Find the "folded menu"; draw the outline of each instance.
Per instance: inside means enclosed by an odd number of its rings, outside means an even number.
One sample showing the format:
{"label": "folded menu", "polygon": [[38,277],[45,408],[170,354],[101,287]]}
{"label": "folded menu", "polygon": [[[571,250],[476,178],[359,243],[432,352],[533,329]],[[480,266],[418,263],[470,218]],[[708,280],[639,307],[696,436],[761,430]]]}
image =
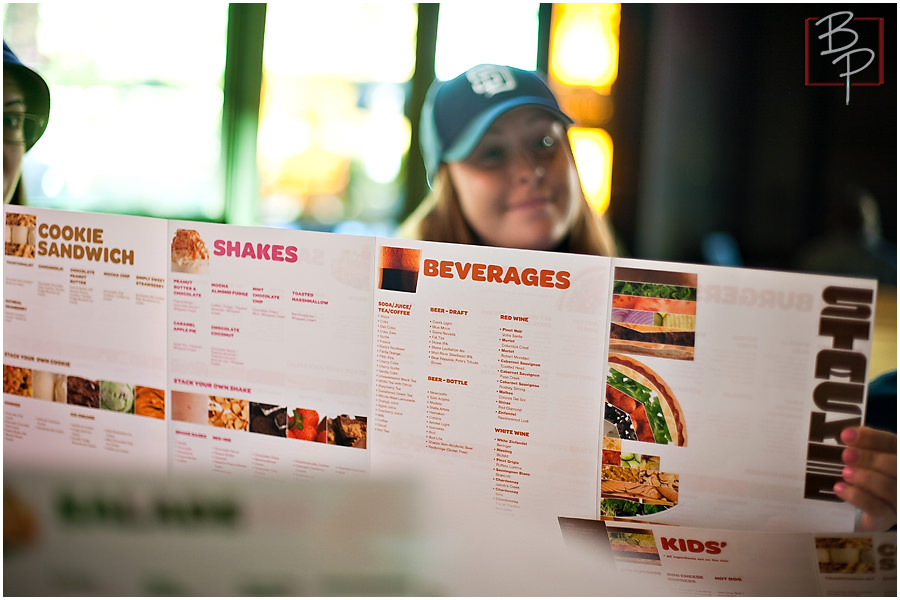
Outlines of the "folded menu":
{"label": "folded menu", "polygon": [[779,531],[853,530],[854,510],[831,493],[841,471],[839,431],[863,420],[876,286],[873,280],[654,261],[565,254],[6,206],[6,222],[32,228],[24,243],[7,238],[4,271],[4,465],[287,481],[407,475],[449,481],[498,517],[555,525],[557,517],[601,518],[667,525]]}

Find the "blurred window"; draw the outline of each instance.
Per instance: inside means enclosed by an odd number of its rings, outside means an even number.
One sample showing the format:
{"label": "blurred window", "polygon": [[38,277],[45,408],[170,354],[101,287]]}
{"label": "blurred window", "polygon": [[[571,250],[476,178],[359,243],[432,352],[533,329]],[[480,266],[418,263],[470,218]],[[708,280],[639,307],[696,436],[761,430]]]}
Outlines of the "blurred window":
{"label": "blurred window", "polygon": [[258,149],[263,221],[269,225],[378,234],[388,233],[402,204],[403,182],[401,166],[410,146],[410,124],[403,112],[415,66],[416,4],[401,3],[280,3],[272,3],[267,7]]}
{"label": "blurred window", "polygon": [[222,96],[228,4],[224,2],[178,3],[49,2],[4,4],[4,37],[23,62],[41,72],[51,89],[51,113],[47,132],[28,154],[22,169],[28,204],[45,207],[140,214],[173,218],[222,219],[223,210],[220,158]]}
{"label": "blurred window", "polygon": [[[405,178],[402,168],[410,148],[411,124],[404,112],[415,67],[417,16],[415,3],[272,3],[267,9],[263,82],[258,149],[263,217],[267,224],[354,233],[390,235],[402,215]],[[439,78],[449,78],[480,62],[497,62],[533,69],[537,66],[538,3],[506,2],[479,4],[477,19],[472,20],[472,8],[453,3],[440,5],[436,46],[436,73]]]}
{"label": "blurred window", "polygon": [[[3,4],[4,37],[24,62],[42,73],[52,89],[51,123],[43,137],[27,155],[23,173],[29,204],[57,208],[138,214],[170,218],[226,220],[222,166],[222,107],[229,3],[142,4],[96,2]],[[352,2],[328,3],[278,2],[267,4],[256,166],[259,176],[259,213],[262,225],[381,235],[390,235],[402,215],[411,128],[405,109],[415,68],[417,9],[416,3]],[[480,62],[497,62],[530,69],[536,68],[539,4],[507,1],[478,4],[476,20],[472,18],[472,5],[449,3],[440,5],[435,65],[438,78],[449,78]]]}
{"label": "blurred window", "polygon": [[467,2],[441,3],[439,13],[435,63],[435,72],[438,79],[449,79],[478,64],[485,63],[503,64],[532,71],[537,68],[537,50],[540,3],[504,1],[479,2],[476,6]]}

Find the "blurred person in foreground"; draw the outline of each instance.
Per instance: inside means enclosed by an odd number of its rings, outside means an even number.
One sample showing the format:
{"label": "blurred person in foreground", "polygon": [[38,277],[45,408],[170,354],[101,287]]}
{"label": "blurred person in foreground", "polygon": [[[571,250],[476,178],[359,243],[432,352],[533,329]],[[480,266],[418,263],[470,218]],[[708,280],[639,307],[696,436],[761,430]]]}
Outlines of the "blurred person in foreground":
{"label": "blurred person in foreground", "polygon": [[38,140],[46,129],[50,108],[50,95],[48,85],[38,73],[24,65],[10,48],[4,39],[3,50],[3,186],[4,203],[25,204],[25,194],[21,179],[23,158],[25,154]]}
{"label": "blurred person in foreground", "polygon": [[[501,65],[482,64],[448,81],[435,81],[427,93],[421,116],[420,142],[431,191],[398,230],[398,238],[611,256],[617,255],[615,239],[605,220],[586,203],[566,130],[573,121],[567,116],[540,74]],[[840,438],[845,443],[843,481],[835,485],[835,494],[861,510],[860,529],[885,530],[897,524],[896,433],[865,426],[846,428]]]}

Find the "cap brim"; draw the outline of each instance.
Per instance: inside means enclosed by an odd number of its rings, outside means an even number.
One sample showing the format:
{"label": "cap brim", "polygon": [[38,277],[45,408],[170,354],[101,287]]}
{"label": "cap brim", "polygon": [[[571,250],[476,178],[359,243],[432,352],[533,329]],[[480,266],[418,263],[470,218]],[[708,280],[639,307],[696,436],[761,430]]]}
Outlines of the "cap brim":
{"label": "cap brim", "polygon": [[444,154],[443,160],[451,162],[463,160],[471,154],[487,130],[499,116],[512,109],[523,106],[532,106],[543,109],[567,124],[573,124],[573,120],[559,109],[554,103],[547,99],[539,97],[516,97],[496,105],[476,118]]}

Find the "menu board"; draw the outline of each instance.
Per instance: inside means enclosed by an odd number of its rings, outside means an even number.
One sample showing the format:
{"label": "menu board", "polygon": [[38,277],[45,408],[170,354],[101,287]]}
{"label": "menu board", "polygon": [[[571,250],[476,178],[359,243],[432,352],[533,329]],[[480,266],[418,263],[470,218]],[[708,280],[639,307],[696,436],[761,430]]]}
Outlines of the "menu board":
{"label": "menu board", "polygon": [[[240,226],[6,207],[4,368],[5,464],[154,470],[177,475],[289,480],[406,475],[445,480],[499,517],[555,523],[558,516],[763,530],[852,530],[855,511],[830,491],[842,475],[840,430],[863,420],[876,283],[871,280]],[[49,390],[65,375],[66,395]]]}

